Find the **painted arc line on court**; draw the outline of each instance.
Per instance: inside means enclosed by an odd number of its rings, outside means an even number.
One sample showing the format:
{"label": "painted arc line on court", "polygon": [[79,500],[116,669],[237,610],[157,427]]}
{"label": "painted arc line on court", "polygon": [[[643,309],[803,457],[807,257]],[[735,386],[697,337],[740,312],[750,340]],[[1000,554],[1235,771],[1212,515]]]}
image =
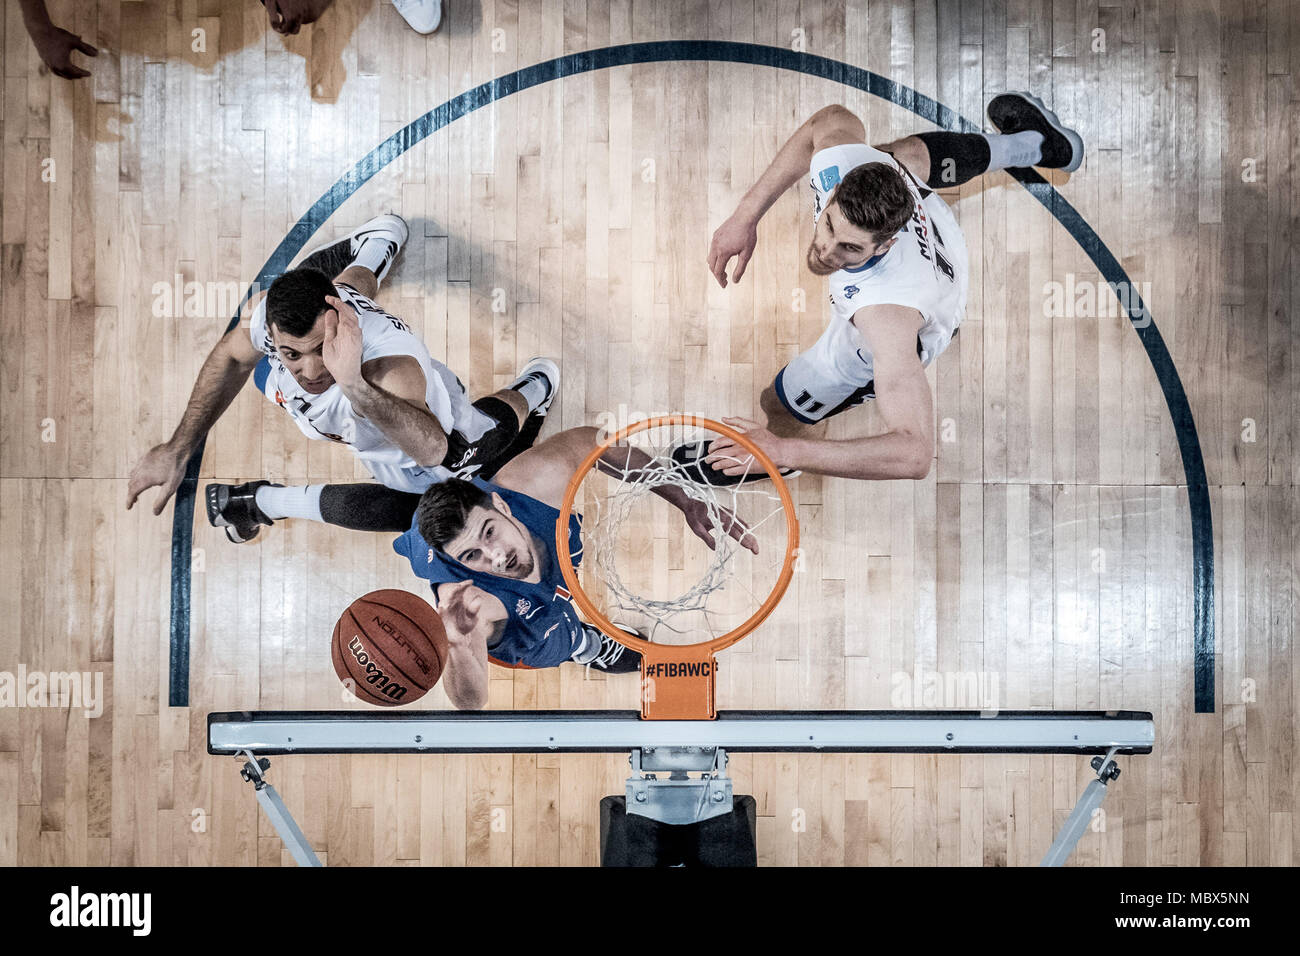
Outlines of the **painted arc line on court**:
{"label": "painted arc line on court", "polygon": [[[724,41],[656,41],[615,46],[566,55],[498,77],[444,102],[388,137],[347,172],[309,208],[272,253],[256,282],[262,288],[284,270],[307,241],[347,198],[395,159],[438,130],[481,107],[540,84],[601,69],[637,64],[680,61],[728,62],[776,68],[834,81],[889,101],[942,128],[962,132],[978,132],[982,128],[931,97],[865,69],[820,56],[768,46]],[[1153,367],[1175,429],[1186,480],[1192,532],[1194,697],[1196,713],[1215,712],[1214,683],[1213,533],[1209,490],[1200,444],[1186,393],[1164,340],[1119,262],[1075,208],[1034,170],[1008,170],[1079,244],[1106,280],[1130,291],[1121,301]],[[196,450],[176,495],[172,540],[169,705],[189,706],[191,550],[195,493],[205,441]]]}

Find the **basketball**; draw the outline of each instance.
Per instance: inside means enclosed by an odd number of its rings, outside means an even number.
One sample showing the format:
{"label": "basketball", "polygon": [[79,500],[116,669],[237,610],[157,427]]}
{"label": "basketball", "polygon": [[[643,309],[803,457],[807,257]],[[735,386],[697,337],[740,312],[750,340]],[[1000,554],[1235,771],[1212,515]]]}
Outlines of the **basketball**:
{"label": "basketball", "polygon": [[439,681],[446,660],[448,644],[442,621],[434,609],[422,599],[403,590],[385,589],[371,592],[355,600],[340,616],[333,633],[332,656],[335,671],[341,681],[361,701],[382,706],[397,706],[418,700]]}

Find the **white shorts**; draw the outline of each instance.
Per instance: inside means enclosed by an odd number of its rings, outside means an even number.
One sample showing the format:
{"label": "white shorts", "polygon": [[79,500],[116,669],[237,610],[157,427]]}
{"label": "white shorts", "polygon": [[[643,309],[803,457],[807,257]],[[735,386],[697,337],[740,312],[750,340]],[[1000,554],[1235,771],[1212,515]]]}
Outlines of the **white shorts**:
{"label": "white shorts", "polygon": [[362,459],[362,463],[377,481],[390,489],[421,494],[430,487],[453,476],[448,470],[439,466],[424,468],[417,466],[404,467],[383,462],[379,462]]}
{"label": "white shorts", "polygon": [[788,412],[797,420],[806,424],[814,424],[875,397],[872,366],[861,357],[866,347],[855,325],[846,319],[834,319],[811,348],[797,356],[778,373],[773,384],[776,395]]}

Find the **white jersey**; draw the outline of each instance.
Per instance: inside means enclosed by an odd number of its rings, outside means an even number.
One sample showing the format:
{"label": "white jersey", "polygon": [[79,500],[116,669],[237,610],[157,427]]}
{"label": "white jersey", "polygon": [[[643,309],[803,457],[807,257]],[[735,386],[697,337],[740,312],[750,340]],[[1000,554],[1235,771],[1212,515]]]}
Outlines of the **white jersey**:
{"label": "white jersey", "polygon": [[[845,144],[818,151],[811,161],[811,183],[815,196],[815,220],[819,218],[833,189],[852,168],[869,163],[883,163],[899,170],[915,202],[912,220],[902,228],[890,250],[855,269],[841,269],[829,277],[833,322],[847,322],[864,306],[889,304],[915,308],[924,320],[918,335],[920,358],[926,366],[947,347],[965,312],[969,279],[969,264],[964,238],[945,200],[917,182],[890,154],[864,144]],[[873,359],[863,342],[858,356],[866,365],[869,378]]]}
{"label": "white jersey", "polygon": [[[265,395],[290,413],[302,432],[309,438],[348,444],[376,478],[389,487],[418,493],[454,474],[442,466],[422,467],[369,420],[355,413],[350,401],[336,383],[317,396],[304,390],[281,361],[267,328],[265,296],[254,310],[249,334],[254,347],[268,355],[270,369],[265,381],[258,381]],[[457,430],[470,442],[476,441],[495,425],[494,419],[472,406],[461,381],[443,364],[433,359],[422,341],[402,322],[350,287],[336,286],[338,296],[357,312],[363,343],[362,363],[390,355],[408,355],[417,359],[426,377],[426,404],[448,435]]]}

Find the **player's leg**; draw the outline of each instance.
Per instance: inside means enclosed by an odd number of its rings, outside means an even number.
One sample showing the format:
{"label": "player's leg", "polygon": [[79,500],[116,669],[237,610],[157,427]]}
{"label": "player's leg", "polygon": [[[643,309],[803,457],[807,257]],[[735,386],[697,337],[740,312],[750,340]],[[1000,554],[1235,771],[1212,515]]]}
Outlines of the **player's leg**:
{"label": "player's leg", "polygon": [[933,189],[958,186],[988,172],[1008,168],[1042,167],[1074,171],[1082,162],[1084,151],[1082,140],[1077,132],[1067,127],[1038,99],[1027,93],[1006,93],[994,98],[988,108],[989,118],[1000,132],[993,134],[938,131],[917,134],[877,147],[894,155],[918,181]]}
{"label": "player's leg", "polygon": [[488,480],[510,460],[532,446],[538,435],[550,406],[557,394],[560,378],[558,365],[553,359],[538,357],[528,362],[511,385],[472,403],[481,420],[477,425],[467,425],[465,433],[453,432],[449,437],[448,453],[442,465],[454,472],[463,472],[472,466],[479,477]]}
{"label": "player's leg", "polygon": [[385,214],[369,220],[341,239],[313,250],[299,265],[316,269],[333,278],[334,283],[347,285],[368,298],[376,298],[382,281],[410,234],[407,225],[401,217],[394,214]]}
{"label": "player's leg", "polygon": [[791,437],[798,434],[815,436],[819,426],[809,424],[794,417],[783,403],[773,382],[768,385],[760,395],[760,407],[766,418],[767,428],[778,437]]}
{"label": "player's leg", "polygon": [[409,529],[420,498],[419,494],[395,489],[376,483],[334,484],[283,487],[265,480],[259,480],[237,485],[211,483],[205,487],[205,504],[210,525],[224,529],[231,542],[244,543],[256,537],[262,526],[269,526],[279,519],[296,518],[331,524],[351,530],[401,533]]}

